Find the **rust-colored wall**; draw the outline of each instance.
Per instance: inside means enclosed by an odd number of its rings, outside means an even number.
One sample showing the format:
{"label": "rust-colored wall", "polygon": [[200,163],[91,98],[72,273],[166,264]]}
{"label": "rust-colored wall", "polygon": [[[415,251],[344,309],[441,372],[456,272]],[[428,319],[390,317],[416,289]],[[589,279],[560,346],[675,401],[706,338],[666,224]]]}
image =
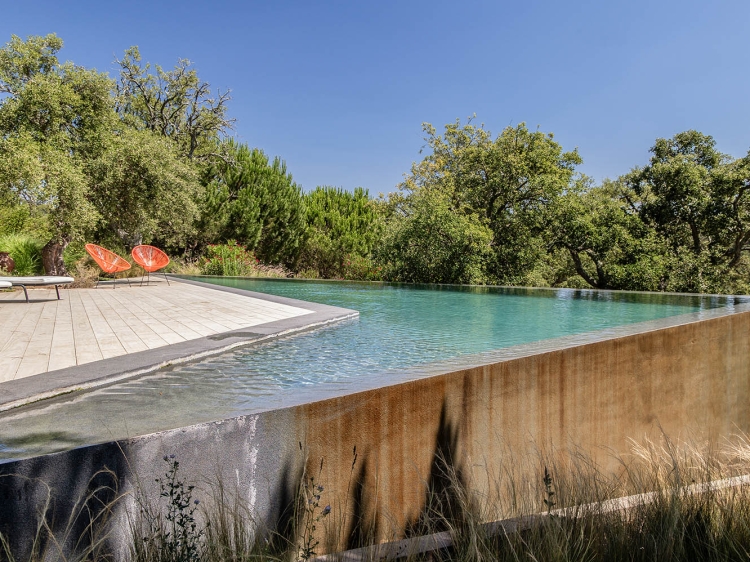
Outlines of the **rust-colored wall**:
{"label": "rust-colored wall", "polygon": [[[296,413],[300,440],[308,444],[309,470],[317,474],[321,457],[324,463],[320,480],[327,488],[322,501],[349,513],[359,496],[364,518],[371,518],[375,502],[381,515],[378,530],[383,540],[419,515],[436,448],[452,452],[464,468],[481,463],[491,472],[497,469],[506,446],[521,456],[533,446],[565,447],[579,445],[606,467],[614,452],[627,453],[629,438],[639,438],[660,428],[671,437],[686,436],[714,439],[750,429],[750,313],[741,313],[535,355],[300,406]],[[353,450],[356,445],[358,459],[352,471]]]}

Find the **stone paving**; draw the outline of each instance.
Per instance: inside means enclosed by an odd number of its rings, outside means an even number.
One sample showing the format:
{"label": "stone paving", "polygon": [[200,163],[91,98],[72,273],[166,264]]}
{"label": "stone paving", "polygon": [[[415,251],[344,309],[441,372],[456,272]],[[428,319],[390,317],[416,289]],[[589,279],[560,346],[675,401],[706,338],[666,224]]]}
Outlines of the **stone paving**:
{"label": "stone paving", "polygon": [[62,300],[57,300],[54,288],[29,289],[30,304],[26,304],[22,290],[0,291],[0,383],[74,366],[276,321],[311,314],[311,310],[237,294],[214,290],[172,280],[169,286],[165,281],[152,279],[149,285],[118,283],[117,288],[104,284],[94,289],[61,289]]}

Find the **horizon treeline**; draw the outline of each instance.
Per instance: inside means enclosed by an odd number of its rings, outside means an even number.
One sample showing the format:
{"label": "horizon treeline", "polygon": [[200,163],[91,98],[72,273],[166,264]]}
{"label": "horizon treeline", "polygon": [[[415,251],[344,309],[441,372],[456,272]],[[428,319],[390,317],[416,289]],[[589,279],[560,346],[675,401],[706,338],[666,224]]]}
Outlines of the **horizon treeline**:
{"label": "horizon treeline", "polygon": [[483,126],[455,121],[440,132],[430,124],[422,125],[429,153],[412,167],[394,193],[373,198],[367,190],[319,186],[306,194],[294,180],[284,161],[231,139],[233,120],[228,116],[229,92],[213,92],[185,59],[170,70],[143,62],[137,46],[124,52],[116,78],[57,59],[63,41],[53,34],[22,39],[14,35],[0,50],[0,235],[26,235],[40,242],[43,267],[48,274],[64,273],[71,249],[92,241],[123,252],[142,242],[164,247],[177,261],[197,261],[213,245],[239,244],[263,263],[295,276],[428,283],[467,283],[687,292],[750,293],[750,245],[750,155],[738,159],[717,151],[713,137],[694,130],[655,140],[649,159],[619,178],[598,183],[575,170],[583,161],[577,150],[565,151],[551,133],[529,130],[524,123],[507,127],[496,136]]}

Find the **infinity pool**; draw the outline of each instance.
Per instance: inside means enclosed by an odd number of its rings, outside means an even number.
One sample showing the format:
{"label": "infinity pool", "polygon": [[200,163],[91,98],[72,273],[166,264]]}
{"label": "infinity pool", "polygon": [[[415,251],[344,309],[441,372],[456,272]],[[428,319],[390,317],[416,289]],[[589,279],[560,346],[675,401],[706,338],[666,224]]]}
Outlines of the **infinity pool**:
{"label": "infinity pool", "polygon": [[0,459],[9,460],[255,412],[320,398],[325,392],[338,393],[358,390],[364,380],[371,386],[405,371],[418,373],[420,366],[551,338],[604,330],[608,328],[736,304],[739,298],[585,291],[442,286],[411,286],[391,284],[221,278],[199,278],[212,283],[359,310],[360,318],[236,350],[191,364],[175,367],[87,392],[62,397],[0,414]]}

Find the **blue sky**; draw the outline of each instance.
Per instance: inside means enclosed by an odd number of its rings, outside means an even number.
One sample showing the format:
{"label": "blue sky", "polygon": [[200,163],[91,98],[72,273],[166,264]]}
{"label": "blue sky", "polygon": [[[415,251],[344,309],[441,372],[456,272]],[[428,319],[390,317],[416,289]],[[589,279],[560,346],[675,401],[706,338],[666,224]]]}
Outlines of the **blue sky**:
{"label": "blue sky", "polygon": [[325,183],[350,189],[363,185],[373,194],[393,191],[423,146],[421,123],[429,122],[438,127],[473,114],[495,134],[519,121],[553,134],[566,150],[577,146],[585,163],[578,169],[598,179],[617,176],[645,163],[654,140],[692,128],[714,136],[719,149],[739,158],[750,149],[750,51],[747,40],[750,4],[747,0],[583,1],[376,1],[365,2],[257,1],[47,1],[5,1],[0,20],[0,44],[15,34],[23,37],[55,32],[66,42],[60,58],[115,75],[113,59],[131,45],[138,45],[145,60],[171,68],[178,58],[188,58],[213,88],[232,89],[231,115],[237,119],[234,134],[240,140],[286,160],[295,180],[308,190]]}

